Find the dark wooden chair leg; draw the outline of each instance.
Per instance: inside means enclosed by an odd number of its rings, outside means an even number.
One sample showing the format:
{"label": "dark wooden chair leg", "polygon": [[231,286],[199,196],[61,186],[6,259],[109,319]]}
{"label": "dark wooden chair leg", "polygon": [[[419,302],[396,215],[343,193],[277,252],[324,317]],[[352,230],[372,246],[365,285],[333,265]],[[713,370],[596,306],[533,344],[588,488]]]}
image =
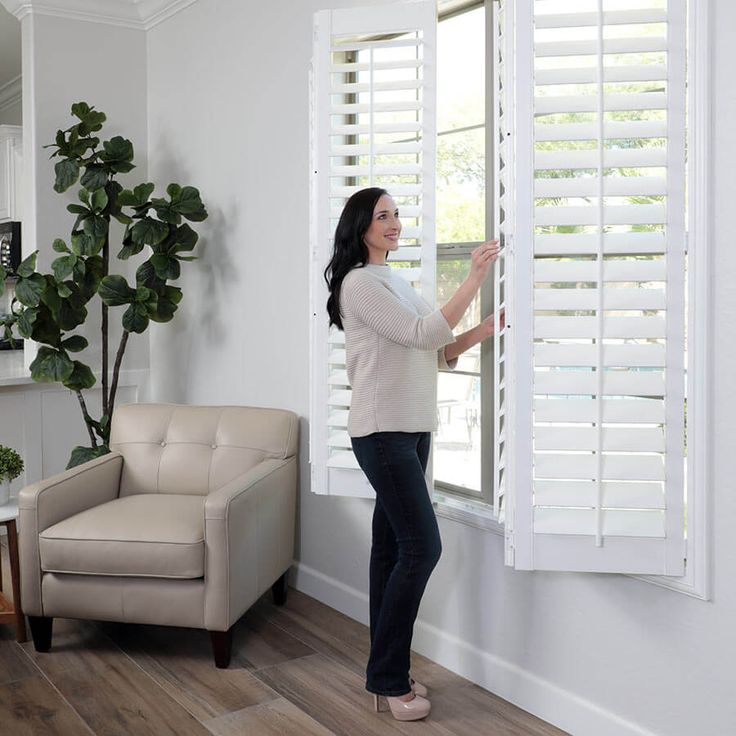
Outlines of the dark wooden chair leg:
{"label": "dark wooden chair leg", "polygon": [[226,631],[209,631],[210,634],[215,662],[216,668],[226,668],[230,665],[232,642],[232,628]]}
{"label": "dark wooden chair leg", "polygon": [[11,580],[13,599],[14,603],[16,638],[16,642],[25,642],[27,639],[25,623],[25,618],[22,609],[20,586],[20,571],[19,562],[17,529],[15,520],[12,520],[6,524],[8,536],[9,557],[11,572]]}
{"label": "dark wooden chair leg", "polygon": [[30,616],[28,618],[35,649],[38,652],[48,652],[51,646],[53,622],[53,618]]}
{"label": "dark wooden chair leg", "polygon": [[286,601],[288,587],[287,583],[288,575],[288,570],[273,584],[272,589],[273,601],[275,605],[284,605]]}

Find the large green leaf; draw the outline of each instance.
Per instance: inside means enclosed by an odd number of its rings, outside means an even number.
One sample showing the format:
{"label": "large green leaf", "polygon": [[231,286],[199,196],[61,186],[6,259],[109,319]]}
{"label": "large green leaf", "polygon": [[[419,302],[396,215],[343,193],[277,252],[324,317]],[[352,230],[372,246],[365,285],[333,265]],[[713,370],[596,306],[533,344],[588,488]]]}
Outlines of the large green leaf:
{"label": "large green leaf", "polygon": [[26,278],[32,275],[36,269],[36,263],[38,251],[35,251],[24,259],[19,265],[16,272],[20,277]]}
{"label": "large green leaf", "polygon": [[194,187],[188,186],[181,188],[175,184],[170,184],[167,191],[172,200],[171,206],[174,211],[182,215],[187,219],[191,221],[201,221],[207,218],[207,212],[201,200],[200,194],[198,189]]}
{"label": "large green leaf", "polygon": [[70,253],[69,249],[66,244],[62,239],[57,238],[53,242],[52,247],[54,251],[62,253]]}
{"label": "large green leaf", "polygon": [[74,159],[65,159],[55,164],[55,170],[56,178],[54,186],[54,190],[60,193],[64,192],[72,186],[77,180],[79,176],[79,164]]}
{"label": "large green leaf", "polygon": [[155,312],[149,314],[150,318],[157,322],[167,322],[172,319],[178,305],[182,298],[182,291],[179,287],[171,286],[165,286],[158,291],[158,299]]}
{"label": "large green leaf", "polygon": [[109,453],[110,451],[109,447],[105,445],[100,445],[100,446],[93,448],[77,446],[72,451],[70,459],[65,469],[69,469],[95,459]]}
{"label": "large green leaf", "polygon": [[149,182],[140,184],[135,187],[133,191],[129,190],[123,190],[118,197],[118,203],[122,206],[127,206],[140,207],[146,205],[151,195],[155,188],[154,184]]}
{"label": "large green leaf", "polygon": [[93,192],[91,199],[91,206],[95,213],[100,213],[108,206],[108,195],[102,187]]}
{"label": "large green leaf", "polygon": [[91,256],[96,255],[101,251],[104,242],[104,238],[99,238],[85,232],[81,232],[77,231],[72,234],[71,243],[71,249],[74,254],[84,256]]}
{"label": "large green leaf", "polygon": [[119,275],[108,275],[103,278],[98,288],[98,292],[103,302],[109,306],[118,306],[131,303],[135,298],[135,292],[128,284],[125,278]]}
{"label": "large green leaf", "polygon": [[133,226],[131,233],[133,242],[154,245],[162,241],[169,233],[169,228],[167,224],[149,217],[145,217]]}
{"label": "large green leaf", "polygon": [[71,375],[74,369],[74,364],[68,357],[61,352],[55,349],[45,346],[41,346],[36,357],[30,366],[31,374],[34,381],[41,382],[54,382],[58,381],[62,382],[68,379]]}
{"label": "large green leaf", "polygon": [[97,164],[88,164],[85,171],[80,180],[81,185],[90,191],[94,191],[104,187],[108,181],[109,175],[107,168],[103,165]]}
{"label": "large green leaf", "polygon": [[103,141],[103,150],[100,154],[100,159],[108,165],[110,169],[117,173],[127,173],[135,167],[132,163],[134,155],[134,150],[131,141],[125,139],[120,136],[116,136],[108,141]]}
{"label": "large green leaf", "polygon": [[46,282],[42,275],[34,272],[30,277],[19,279],[16,285],[16,297],[24,306],[33,307],[38,305],[46,287]]}
{"label": "large green leaf", "polygon": [[72,105],[71,110],[72,114],[81,120],[77,127],[80,135],[85,136],[91,132],[95,132],[101,129],[106,119],[106,115],[102,112],[95,111],[93,106],[92,108],[84,102],[79,102]]}
{"label": "large green leaf", "polygon": [[94,215],[94,216],[86,218],[84,222],[84,231],[86,234],[95,238],[104,238],[108,231],[109,223],[105,217],[98,215]]}
{"label": "large green leaf", "polygon": [[159,219],[170,224],[178,225],[181,221],[181,215],[172,207],[171,203],[164,199],[158,198],[152,199],[152,204]]}
{"label": "large green leaf", "polygon": [[39,309],[36,307],[28,307],[19,314],[17,320],[18,331],[21,336],[22,337],[27,339],[31,337],[34,323],[38,315]]}
{"label": "large green leaf", "polygon": [[75,265],[77,261],[77,256],[73,254],[59,257],[52,262],[52,268],[54,272],[54,275],[57,281],[62,281],[72,274]]}
{"label": "large green leaf", "polygon": [[127,331],[140,334],[148,327],[149,321],[148,311],[145,304],[135,303],[130,305],[123,315],[122,322],[123,328]]}
{"label": "large green leaf", "polygon": [[83,335],[73,335],[63,340],[61,344],[63,348],[70,352],[80,352],[88,347],[88,341]]}
{"label": "large green leaf", "polygon": [[156,272],[150,260],[148,260],[139,266],[136,272],[136,281],[137,285],[152,288],[158,288],[159,286],[163,286],[164,280],[160,279],[156,274]]}
{"label": "large green leaf", "polygon": [[85,266],[85,270],[81,277],[77,278],[77,282],[83,295],[87,299],[91,299],[98,289],[104,274],[104,264],[101,256],[97,255],[86,259]]}
{"label": "large green leaf", "polygon": [[163,280],[169,279],[174,280],[178,279],[180,275],[180,265],[176,258],[168,256],[167,254],[157,254],[152,255],[150,261],[154,268],[157,276]]}
{"label": "large green leaf", "polygon": [[188,224],[184,223],[176,229],[175,236],[174,235],[175,245],[169,251],[171,254],[193,250],[198,240],[198,235]]}
{"label": "large green leaf", "polygon": [[64,386],[74,391],[88,389],[95,385],[96,380],[91,370],[87,365],[77,361],[73,361],[73,370],[71,374],[63,383]]}

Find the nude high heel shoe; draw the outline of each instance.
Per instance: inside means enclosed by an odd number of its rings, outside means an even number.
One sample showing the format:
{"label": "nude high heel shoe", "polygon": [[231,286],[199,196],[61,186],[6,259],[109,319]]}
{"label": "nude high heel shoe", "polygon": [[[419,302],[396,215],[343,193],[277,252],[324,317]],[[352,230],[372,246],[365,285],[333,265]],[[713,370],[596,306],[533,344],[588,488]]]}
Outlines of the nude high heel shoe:
{"label": "nude high heel shoe", "polygon": [[380,712],[380,697],[385,698],[394,719],[400,721],[410,721],[422,719],[429,714],[431,707],[430,701],[420,696],[415,694],[413,699],[406,701],[402,701],[399,697],[385,696],[374,694],[374,705],[376,712]]}

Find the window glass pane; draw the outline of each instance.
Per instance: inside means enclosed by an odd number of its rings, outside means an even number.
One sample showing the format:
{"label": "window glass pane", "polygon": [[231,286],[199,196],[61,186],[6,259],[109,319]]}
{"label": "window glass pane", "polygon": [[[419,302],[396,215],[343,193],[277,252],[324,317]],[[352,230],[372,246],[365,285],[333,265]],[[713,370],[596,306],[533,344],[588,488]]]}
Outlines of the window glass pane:
{"label": "window glass pane", "polygon": [[[436,482],[450,483],[480,493],[480,415],[481,411],[480,390],[480,344],[460,355],[455,372],[440,372],[438,379],[438,429],[434,438],[434,476]],[[437,306],[445,304],[467,276],[470,266],[469,257],[451,259],[439,259],[437,266]],[[477,295],[454,332],[459,334],[470,329],[480,321],[480,301]]]}
{"label": "window glass pane", "polygon": [[485,241],[485,128],[439,136],[437,154],[437,243],[443,243]]}
{"label": "window glass pane", "polygon": [[438,26],[437,55],[437,118],[438,132],[474,125],[483,125],[485,118],[485,9],[481,7],[440,22]]}
{"label": "window glass pane", "polygon": [[434,438],[434,477],[436,482],[449,483],[480,493],[480,377],[440,373],[438,384],[438,429]]}

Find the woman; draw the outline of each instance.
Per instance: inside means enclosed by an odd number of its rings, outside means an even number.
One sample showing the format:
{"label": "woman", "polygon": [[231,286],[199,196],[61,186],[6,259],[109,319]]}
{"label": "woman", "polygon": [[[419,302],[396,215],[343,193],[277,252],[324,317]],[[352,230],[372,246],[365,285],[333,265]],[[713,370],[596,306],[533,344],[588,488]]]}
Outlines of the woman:
{"label": "woman", "polygon": [[443,308],[434,311],[406,280],[395,274],[385,260],[390,252],[397,250],[401,228],[398,209],[385,189],[369,188],[356,192],[346,203],[336,229],[333,255],[324,273],[330,293],[327,305],[330,322],[345,332],[347,376],[353,391],[347,426],[354,454],[376,493],[370,563],[370,630],[371,648],[366,673],[366,689],[374,694],[375,709],[379,709],[379,695],[384,695],[396,720],[416,720],[426,716],[430,709],[426,688],[409,677],[410,649],[414,622],[427,581],[441,554],[441,540],[425,477],[432,433],[436,428],[437,367],[455,367],[458,355],[493,333],[492,316],[456,338],[453,332],[483,282],[499,251],[497,241],[486,242],[472,251],[470,274]]}

